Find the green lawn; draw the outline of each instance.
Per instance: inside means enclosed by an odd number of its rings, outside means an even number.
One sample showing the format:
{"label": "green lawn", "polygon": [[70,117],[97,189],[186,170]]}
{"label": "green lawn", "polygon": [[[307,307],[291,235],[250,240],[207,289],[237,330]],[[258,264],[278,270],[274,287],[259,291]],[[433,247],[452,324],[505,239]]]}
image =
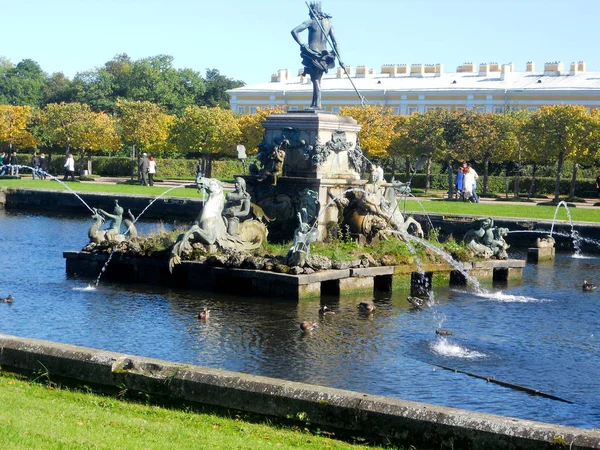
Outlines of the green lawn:
{"label": "green lawn", "polygon": [[23,381],[9,375],[0,375],[0,446],[3,450],[32,449],[199,449],[253,449],[274,448],[339,449],[382,448],[357,445],[325,437],[297,426],[287,425],[273,425],[265,418],[249,421],[233,412],[203,412],[189,408],[185,409],[169,408],[121,400],[111,397],[90,393],[51,387],[45,385]]}
{"label": "green lawn", "polygon": [[[193,198],[200,198],[203,196],[197,192],[197,189],[180,187],[173,189],[173,186],[162,186],[156,185],[152,187],[148,186],[121,184],[106,184],[83,182],[66,182],[67,186],[76,192],[97,192],[151,196],[152,197],[157,197],[167,190],[172,189],[166,196]],[[56,190],[63,191],[69,190],[64,185],[54,180],[9,179],[7,180],[0,180],[0,187],[3,186],[19,188]],[[192,184],[194,181],[182,181],[181,184]]]}
{"label": "green lawn", "polygon": [[[416,200],[407,200],[406,205],[406,211],[417,213],[422,213],[424,208],[427,213],[439,213],[447,215],[461,215],[494,216],[520,218],[543,219],[552,220],[556,209],[554,206],[538,206],[534,204],[528,204],[485,203],[476,203],[427,200],[421,200],[420,203]],[[585,208],[577,207],[569,209],[573,221],[596,222],[600,222],[600,207],[594,208]],[[557,220],[568,220],[567,214],[565,208],[561,206],[557,216]],[[401,211],[404,206],[404,202],[401,200],[400,205]]]}

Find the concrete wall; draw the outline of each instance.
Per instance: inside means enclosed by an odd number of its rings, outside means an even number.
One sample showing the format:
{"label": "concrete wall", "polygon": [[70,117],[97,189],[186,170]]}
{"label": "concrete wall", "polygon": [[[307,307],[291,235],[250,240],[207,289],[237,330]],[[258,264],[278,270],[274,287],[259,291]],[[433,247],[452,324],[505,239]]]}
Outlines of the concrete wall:
{"label": "concrete wall", "polygon": [[[4,203],[4,208],[12,210],[33,210],[40,212],[79,214],[91,214],[89,210],[73,193],[60,191],[24,189],[0,188],[0,209]],[[191,221],[196,218],[202,207],[202,202],[198,199],[192,199],[168,197],[159,199],[144,214],[144,219],[158,219],[167,220],[171,218],[183,219]],[[111,212],[114,207],[114,199],[118,199],[124,210],[131,209],[132,213],[137,216],[147,207],[152,198],[138,195],[128,195],[97,193],[76,193],[92,208],[100,208]]]}
{"label": "concrete wall", "polygon": [[[516,419],[323,387],[196,366],[192,366],[92,349],[0,334],[0,366],[5,370],[28,373],[47,368],[50,379],[64,378],[78,384],[92,385],[108,391],[124,386],[128,389],[188,402],[211,405],[279,417],[304,413],[312,424],[359,432],[363,435],[402,440],[404,445],[416,445],[431,448],[475,449],[600,449],[600,432]],[[567,447],[561,447],[557,442],[567,442]]]}

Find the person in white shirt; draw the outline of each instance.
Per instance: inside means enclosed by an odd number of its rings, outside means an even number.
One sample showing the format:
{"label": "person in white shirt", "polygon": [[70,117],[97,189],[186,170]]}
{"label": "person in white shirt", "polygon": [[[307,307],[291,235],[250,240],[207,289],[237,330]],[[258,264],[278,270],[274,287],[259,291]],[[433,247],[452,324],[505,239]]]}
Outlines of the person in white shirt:
{"label": "person in white shirt", "polygon": [[463,185],[464,199],[471,201],[479,201],[475,196],[474,191],[478,175],[474,169],[467,164],[463,166],[463,174],[464,172]]}
{"label": "person in white shirt", "polygon": [[373,184],[383,181],[384,181],[384,174],[383,170],[379,164],[377,164],[372,170],[371,175]]}
{"label": "person in white shirt", "polygon": [[149,157],[148,170],[148,177],[149,185],[152,186],[154,185],[154,174],[155,176],[157,166],[153,156],[152,155]]}
{"label": "person in white shirt", "polygon": [[71,181],[75,181],[75,176],[74,178],[75,170],[75,164],[73,156],[70,152],[67,156],[67,157],[65,164],[64,163],[65,173],[63,180],[63,181],[67,181],[69,177],[71,177]]}
{"label": "person in white shirt", "polygon": [[479,203],[479,197],[476,192],[477,184],[477,180],[479,176],[475,170],[471,165],[472,164],[468,163],[467,166],[469,169],[473,174],[474,179],[472,193],[475,200],[475,202]]}

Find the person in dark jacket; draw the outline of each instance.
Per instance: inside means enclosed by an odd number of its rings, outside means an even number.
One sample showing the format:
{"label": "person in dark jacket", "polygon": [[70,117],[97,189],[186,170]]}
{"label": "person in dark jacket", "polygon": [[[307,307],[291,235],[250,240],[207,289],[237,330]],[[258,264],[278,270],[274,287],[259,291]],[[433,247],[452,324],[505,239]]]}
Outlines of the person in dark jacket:
{"label": "person in dark jacket", "polygon": [[37,152],[34,152],[31,162],[32,172],[32,179],[35,180],[37,174],[40,180],[42,177],[40,173],[39,174],[40,166],[40,157],[39,157]]}
{"label": "person in dark jacket", "polygon": [[143,153],[139,163],[139,172],[140,184],[144,186],[148,186],[147,176],[149,167],[149,160],[147,154],[148,153]]}
{"label": "person in dark jacket", "polygon": [[39,159],[40,157],[40,170],[39,174],[41,178],[46,179],[47,175],[48,166],[48,162],[46,158],[44,153],[41,153]]}
{"label": "person in dark jacket", "polygon": [[10,158],[11,171],[11,175],[14,176],[19,176],[19,168],[17,155],[16,151],[13,151]]}

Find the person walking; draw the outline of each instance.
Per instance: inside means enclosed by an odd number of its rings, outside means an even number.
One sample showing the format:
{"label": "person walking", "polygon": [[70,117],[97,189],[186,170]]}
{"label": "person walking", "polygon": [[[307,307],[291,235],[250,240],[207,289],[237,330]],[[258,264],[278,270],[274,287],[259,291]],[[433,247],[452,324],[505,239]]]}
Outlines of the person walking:
{"label": "person walking", "polygon": [[70,176],[71,180],[71,181],[75,181],[75,176],[74,178],[75,170],[75,162],[72,154],[70,153],[69,153],[65,162],[64,166],[65,170],[65,174],[63,180],[63,181],[67,181]]}
{"label": "person walking", "polygon": [[139,168],[138,166],[139,172],[140,184],[144,186],[148,185],[147,177],[149,164],[147,153],[143,153],[139,163]]}
{"label": "person walking", "polygon": [[600,197],[600,175],[598,175],[598,177],[596,179],[596,186],[599,199]]}
{"label": "person walking", "polygon": [[467,166],[469,168],[470,174],[471,172],[473,177],[473,181],[472,194],[475,201],[475,202],[479,203],[479,197],[476,192],[477,184],[477,180],[479,176],[476,171],[471,165],[472,164],[468,163]]}
{"label": "person walking", "polygon": [[39,157],[37,152],[34,152],[31,162],[32,172],[32,180],[35,180],[37,174],[40,180],[42,177],[40,173],[39,174],[40,164],[40,157]]}
{"label": "person walking", "polygon": [[17,155],[16,151],[13,151],[10,158],[11,175],[14,176],[18,177],[19,175],[19,167]]}
{"label": "person walking", "polygon": [[40,173],[39,171],[40,178],[42,178],[45,180],[47,176],[48,164],[47,160],[44,153],[41,153],[39,158],[40,160]]}
{"label": "person walking", "polygon": [[155,176],[157,166],[153,156],[152,155],[149,157],[148,168],[148,173],[149,185],[152,186],[154,185],[154,174]]}
{"label": "person walking", "polygon": [[456,198],[459,199],[463,198],[463,185],[464,177],[463,168],[464,167],[460,166],[457,171],[456,178],[455,178]]}
{"label": "person walking", "polygon": [[4,176],[7,168],[5,164],[6,154],[7,153],[3,152],[0,155],[0,176]]}

